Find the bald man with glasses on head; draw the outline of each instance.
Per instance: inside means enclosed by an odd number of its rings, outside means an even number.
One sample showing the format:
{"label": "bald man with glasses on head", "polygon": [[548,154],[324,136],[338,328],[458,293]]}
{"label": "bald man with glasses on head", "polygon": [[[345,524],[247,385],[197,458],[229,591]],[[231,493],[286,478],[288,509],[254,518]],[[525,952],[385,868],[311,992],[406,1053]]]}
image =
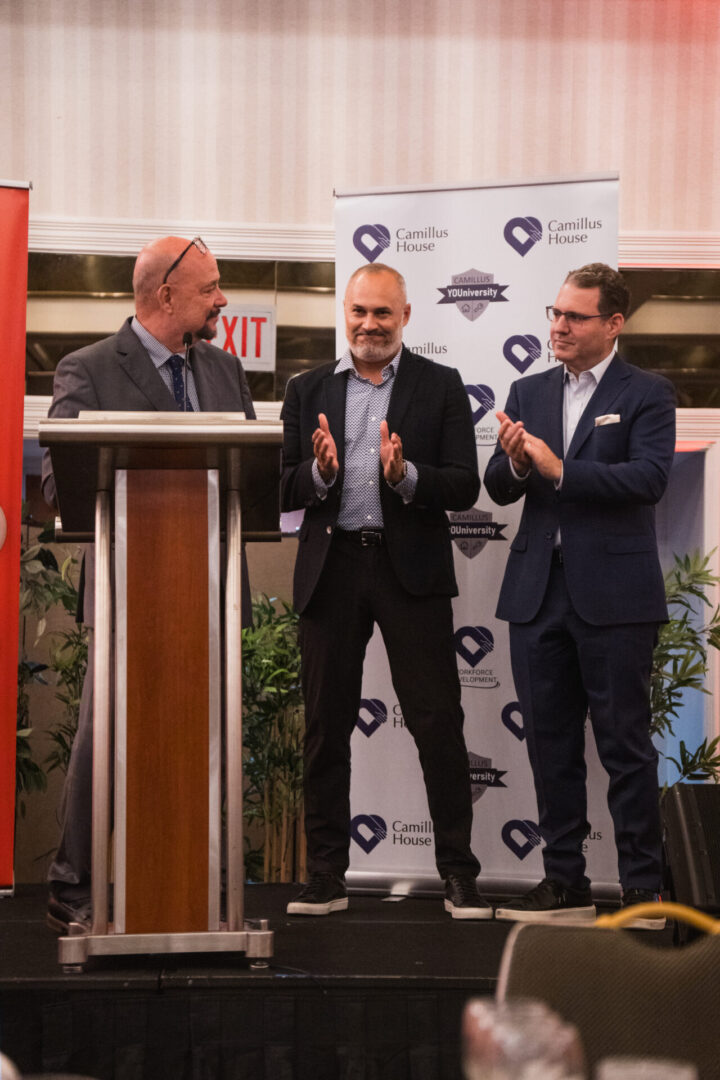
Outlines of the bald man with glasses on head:
{"label": "bald man with glasses on head", "polygon": [[[218,264],[200,237],[189,240],[171,235],[148,243],[137,256],[133,276],[135,315],[128,318],[116,334],[63,357],[55,373],[50,417],[76,417],[80,411],[199,411],[244,413],[248,420],[256,417],[245,374],[239,359],[210,344],[216,333],[221,310],[228,303],[220,287]],[[91,637],[88,670],[83,687],[79,721],[62,798],[60,844],[48,875],[50,886],[48,921],[52,928],[66,934],[70,923],[91,924],[90,895],[92,773],[93,655]],[[92,628],[94,624],[94,547],[89,545],[84,562],[79,601],[78,621]],[[44,452],[42,488],[46,501],[54,506],[57,494],[48,451]],[[251,620],[249,584],[243,558],[243,625]]]}
{"label": "bald man with glasses on head", "polygon": [[[622,361],[615,346],[629,308],[629,293],[619,272],[598,262],[569,273],[554,304],[547,308],[553,352],[560,365],[514,382],[500,420],[498,443],[483,478],[489,495],[501,506],[524,499],[522,519],[510,549],[496,614],[509,622],[512,666],[537,797],[546,878],[523,897],[496,910],[497,918],[518,921],[585,920],[596,916],[582,848],[588,834],[584,728],[588,710],[601,762],[609,776],[608,803],[613,821],[624,906],[657,899],[663,878],[656,753],[650,738],[650,674],[658,624],[668,618],[655,532],[654,509],[666,488],[675,446],[675,395],[670,381]],[[635,924],[644,929],[662,928],[664,919],[642,919]]]}

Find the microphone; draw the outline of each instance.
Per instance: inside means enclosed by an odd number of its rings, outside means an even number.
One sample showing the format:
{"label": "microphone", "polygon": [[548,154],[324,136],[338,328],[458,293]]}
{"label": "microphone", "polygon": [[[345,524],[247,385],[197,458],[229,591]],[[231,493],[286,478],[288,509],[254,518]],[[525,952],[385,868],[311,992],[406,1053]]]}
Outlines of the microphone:
{"label": "microphone", "polygon": [[182,342],[185,347],[185,351],[183,365],[183,371],[184,393],[183,411],[187,413],[188,405],[188,387],[187,378],[189,358],[189,353],[192,342],[192,334],[188,331],[183,334]]}

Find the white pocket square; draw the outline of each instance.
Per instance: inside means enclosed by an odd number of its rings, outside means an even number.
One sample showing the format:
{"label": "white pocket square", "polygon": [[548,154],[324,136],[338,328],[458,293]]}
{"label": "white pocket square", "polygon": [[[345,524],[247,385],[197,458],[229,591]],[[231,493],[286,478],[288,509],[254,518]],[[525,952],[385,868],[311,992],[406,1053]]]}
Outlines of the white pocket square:
{"label": "white pocket square", "polygon": [[610,424],[619,423],[621,419],[620,414],[605,414],[595,418],[594,426],[602,426]]}

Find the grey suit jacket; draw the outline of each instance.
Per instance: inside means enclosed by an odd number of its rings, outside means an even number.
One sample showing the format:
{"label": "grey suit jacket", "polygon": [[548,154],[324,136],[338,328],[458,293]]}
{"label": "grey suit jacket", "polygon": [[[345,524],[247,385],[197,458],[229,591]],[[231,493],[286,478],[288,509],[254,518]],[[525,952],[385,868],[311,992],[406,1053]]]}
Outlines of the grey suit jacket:
{"label": "grey suit jacket", "polygon": [[[178,406],[131,326],[129,318],[115,335],[67,355],[61,360],[55,373],[53,399],[49,412],[50,417],[75,417],[83,410],[119,411],[176,411]],[[256,417],[242,364],[235,356],[201,341],[192,348],[192,365],[200,406],[203,411],[244,412],[248,420]],[[94,550],[91,545],[86,554],[78,618],[91,627],[94,620]],[[56,491],[49,450],[43,456],[42,489],[46,502],[55,505]],[[249,622],[249,588],[243,587],[243,623]],[[245,572],[244,587],[248,584]]]}

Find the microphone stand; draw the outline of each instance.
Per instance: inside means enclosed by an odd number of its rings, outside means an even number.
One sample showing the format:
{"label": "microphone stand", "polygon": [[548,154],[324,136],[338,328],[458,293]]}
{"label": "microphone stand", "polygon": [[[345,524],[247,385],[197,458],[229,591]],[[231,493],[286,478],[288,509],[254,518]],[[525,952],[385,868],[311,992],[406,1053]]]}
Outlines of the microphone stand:
{"label": "microphone stand", "polygon": [[188,376],[189,353],[192,342],[192,334],[189,332],[185,332],[182,339],[185,350],[183,365],[183,376],[184,392],[183,411],[188,412],[188,384],[187,380]]}

